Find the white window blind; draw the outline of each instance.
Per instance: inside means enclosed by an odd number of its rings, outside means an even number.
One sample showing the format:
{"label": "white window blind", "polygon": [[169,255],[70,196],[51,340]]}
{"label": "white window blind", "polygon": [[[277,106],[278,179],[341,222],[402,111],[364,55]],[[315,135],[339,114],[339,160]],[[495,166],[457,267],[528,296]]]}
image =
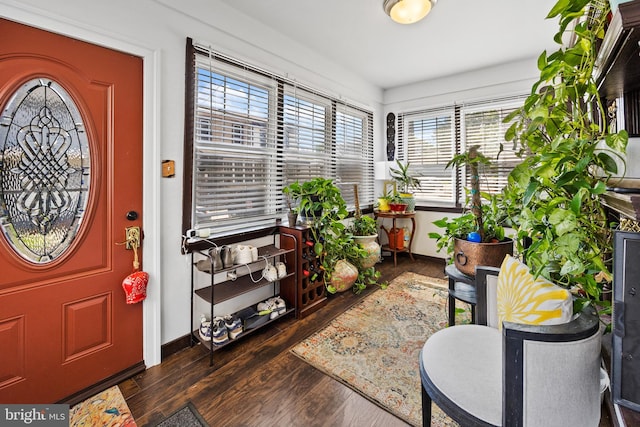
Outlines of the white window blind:
{"label": "white window blind", "polygon": [[[463,151],[472,146],[479,146],[479,152],[491,160],[491,165],[481,165],[479,170],[481,191],[498,194],[507,183],[509,173],[520,161],[513,149],[513,144],[507,143],[504,138],[505,133],[509,127],[510,123],[502,123],[506,116],[518,106],[512,104],[488,109],[486,106],[465,108],[461,108],[462,120]],[[471,175],[466,172],[465,177],[465,187],[470,188]],[[503,150],[498,157],[501,143],[503,146]]]}
{"label": "white window blind", "polygon": [[358,195],[361,206],[371,201],[374,190],[374,177],[373,162],[368,160],[373,158],[372,115],[343,105],[338,107],[335,120],[336,160],[336,167],[338,179],[337,183],[349,209],[355,208],[354,184],[358,184]]}
{"label": "white window blind", "polygon": [[277,169],[276,119],[275,110],[276,82],[264,76],[218,62],[213,67],[211,58],[198,55],[196,89],[193,194],[195,228],[213,227],[216,234],[224,234],[244,228],[249,224],[254,227],[273,223],[279,215],[280,188]]}
{"label": "white window blind", "polygon": [[374,206],[372,113],[289,80],[215,52],[206,46],[194,44],[193,122],[185,125],[193,127],[192,145],[191,212],[187,213],[192,222],[187,228],[209,228],[214,237],[239,233],[274,225],[285,213],[282,188],[295,180],[302,182],[315,177],[331,178],[339,185],[347,202],[353,199],[352,183],[358,183],[361,207]]}
{"label": "white window blind", "polygon": [[[503,123],[504,118],[524,101],[524,97],[514,97],[509,99],[480,102],[469,105],[458,106],[454,105],[437,109],[398,114],[398,157],[401,161],[410,163],[410,171],[420,180],[421,189],[414,192],[418,205],[463,205],[465,201],[465,189],[470,187],[470,176],[464,168],[451,167],[445,170],[445,165],[457,154],[465,152],[468,146],[479,145],[479,151],[491,160],[491,166],[480,166],[481,191],[497,193],[506,185],[509,173],[520,161],[516,156],[511,144],[505,143],[504,136],[510,123]],[[497,158],[501,144],[503,144],[503,150]]]}
{"label": "white window blind", "polygon": [[446,164],[450,161],[456,151],[455,130],[455,112],[453,108],[446,108],[413,114],[404,114],[399,117],[398,137],[401,142],[399,152],[404,153],[399,158],[404,162],[408,161],[410,165],[410,172],[420,180],[420,189],[413,191],[417,203],[432,203],[450,205],[456,203],[456,168],[445,169]]}
{"label": "white window blind", "polygon": [[284,146],[283,150],[284,166],[284,180],[286,185],[295,181],[302,182],[314,177],[330,177],[334,176],[332,168],[332,149],[329,137],[331,131],[328,126],[331,113],[331,104],[329,100],[291,85],[285,85],[284,90],[283,114],[284,128]]}

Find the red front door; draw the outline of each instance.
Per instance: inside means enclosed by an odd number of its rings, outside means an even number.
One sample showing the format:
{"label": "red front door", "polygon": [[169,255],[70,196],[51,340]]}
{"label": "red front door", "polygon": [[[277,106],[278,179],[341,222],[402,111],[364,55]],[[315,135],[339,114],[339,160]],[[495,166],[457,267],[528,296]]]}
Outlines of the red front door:
{"label": "red front door", "polygon": [[133,252],[118,244],[125,240],[125,227],[142,226],[142,59],[136,57],[5,20],[0,21],[0,220],[0,403],[48,403],[60,400],[142,362],[142,304],[126,304],[121,282],[132,270]]}

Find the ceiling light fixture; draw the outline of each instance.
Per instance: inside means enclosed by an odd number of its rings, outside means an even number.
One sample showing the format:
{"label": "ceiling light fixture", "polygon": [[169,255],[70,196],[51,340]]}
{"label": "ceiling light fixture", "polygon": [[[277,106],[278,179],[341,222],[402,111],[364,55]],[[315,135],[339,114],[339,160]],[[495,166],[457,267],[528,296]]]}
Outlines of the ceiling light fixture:
{"label": "ceiling light fixture", "polygon": [[395,22],[403,24],[409,24],[414,23],[424,18],[430,11],[437,1],[438,0],[384,0],[383,7],[385,11],[391,18]]}

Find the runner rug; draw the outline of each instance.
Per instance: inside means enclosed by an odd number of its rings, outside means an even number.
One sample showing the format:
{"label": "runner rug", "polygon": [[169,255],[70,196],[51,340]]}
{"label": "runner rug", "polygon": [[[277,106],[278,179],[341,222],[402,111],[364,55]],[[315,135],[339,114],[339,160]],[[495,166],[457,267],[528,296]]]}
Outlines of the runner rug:
{"label": "runner rug", "polygon": [[[445,280],[432,278],[409,272],[405,272],[392,281],[386,289],[376,291],[336,318],[328,326],[296,345],[291,351],[311,365],[350,387],[386,410],[410,424],[417,426],[422,425],[421,404],[421,385],[418,360],[420,350],[429,336],[447,325],[446,301],[447,297],[447,284]],[[434,405],[431,426],[453,426],[457,425]],[[470,315],[468,311],[460,314],[455,323],[469,322]]]}
{"label": "runner rug", "polygon": [[122,394],[118,386],[114,386],[74,406],[70,410],[70,427],[93,427],[97,426],[108,427],[133,427],[137,426]]}

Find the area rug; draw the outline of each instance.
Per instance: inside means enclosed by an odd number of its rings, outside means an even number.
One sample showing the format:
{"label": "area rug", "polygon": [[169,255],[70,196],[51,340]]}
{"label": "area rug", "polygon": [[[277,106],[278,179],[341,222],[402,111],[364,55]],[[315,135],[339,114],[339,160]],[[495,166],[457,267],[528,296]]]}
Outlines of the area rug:
{"label": "area rug", "polygon": [[187,404],[179,409],[162,421],[155,426],[157,427],[209,427],[209,426],[191,402],[188,402]]}
{"label": "area rug", "polygon": [[[418,360],[420,350],[429,336],[447,325],[446,303],[447,299],[447,284],[445,280],[426,277],[415,273],[405,272],[392,281],[387,288],[378,290],[336,318],[326,327],[293,347],[292,352],[313,366],[345,384],[396,416],[415,426],[422,425],[421,404],[421,386]],[[457,426],[455,422],[446,416],[434,404],[431,426]],[[459,314],[456,323],[469,322],[469,310]]]}
{"label": "area rug", "polygon": [[137,426],[122,394],[118,386],[114,386],[74,406],[70,410],[70,427],[93,427],[97,426],[108,427],[133,427]]}

